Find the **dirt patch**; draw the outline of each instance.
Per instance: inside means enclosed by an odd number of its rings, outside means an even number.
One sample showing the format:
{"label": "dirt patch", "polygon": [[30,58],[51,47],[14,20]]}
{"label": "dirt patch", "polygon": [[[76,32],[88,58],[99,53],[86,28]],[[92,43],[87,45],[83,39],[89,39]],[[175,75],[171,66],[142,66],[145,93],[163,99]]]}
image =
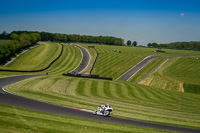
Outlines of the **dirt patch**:
{"label": "dirt patch", "polygon": [[154,76],[152,75],[147,77],[146,78],[139,82],[139,84],[148,85],[150,85],[152,81],[154,78]]}
{"label": "dirt patch", "polygon": [[179,89],[180,92],[184,92],[183,83],[181,81]]}

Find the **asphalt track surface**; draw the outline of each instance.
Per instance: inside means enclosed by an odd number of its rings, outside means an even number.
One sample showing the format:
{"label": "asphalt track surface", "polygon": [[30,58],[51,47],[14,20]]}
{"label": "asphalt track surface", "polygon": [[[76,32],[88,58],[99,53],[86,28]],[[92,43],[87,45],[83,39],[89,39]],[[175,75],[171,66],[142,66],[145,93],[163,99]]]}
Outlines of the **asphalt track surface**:
{"label": "asphalt track surface", "polygon": [[140,62],[126,72],[117,79],[118,80],[127,81],[129,79],[135,74],[142,68],[147,64],[155,58],[160,56],[158,55],[151,55],[153,56],[149,56],[145,58]]}
{"label": "asphalt track surface", "polygon": [[78,45],[73,45],[75,46],[81,50],[82,56],[82,60],[78,66],[78,67],[71,71],[76,71],[77,73],[81,72],[85,67],[86,69],[86,67],[88,64],[90,60],[90,55],[86,49]]}
{"label": "asphalt track surface", "polygon": [[87,119],[100,121],[107,122],[122,124],[135,126],[144,127],[154,128],[158,129],[175,131],[193,133],[199,133],[200,131],[200,130],[196,129],[185,128],[183,127],[178,127],[166,125],[152,123],[126,119],[114,117],[105,117],[94,115],[90,112],[83,111],[65,107],[39,101],[24,97],[13,94],[3,90],[2,87],[6,85],[12,84],[19,81],[29,78],[39,76],[41,75],[23,75],[21,76],[14,76],[12,77],[0,78],[0,103],[24,108],[32,110],[44,112],[57,114],[69,116],[74,117]]}

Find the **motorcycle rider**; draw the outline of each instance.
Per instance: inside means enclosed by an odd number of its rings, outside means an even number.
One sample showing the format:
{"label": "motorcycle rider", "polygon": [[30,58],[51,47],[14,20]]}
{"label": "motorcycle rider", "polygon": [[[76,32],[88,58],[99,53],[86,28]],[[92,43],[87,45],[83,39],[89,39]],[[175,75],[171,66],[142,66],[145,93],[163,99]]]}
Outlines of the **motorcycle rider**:
{"label": "motorcycle rider", "polygon": [[107,103],[104,105],[102,105],[98,106],[98,110],[99,109],[102,114],[107,106],[108,108],[109,106],[109,104]]}
{"label": "motorcycle rider", "polygon": [[108,103],[107,104],[106,102],[105,107],[110,107]]}

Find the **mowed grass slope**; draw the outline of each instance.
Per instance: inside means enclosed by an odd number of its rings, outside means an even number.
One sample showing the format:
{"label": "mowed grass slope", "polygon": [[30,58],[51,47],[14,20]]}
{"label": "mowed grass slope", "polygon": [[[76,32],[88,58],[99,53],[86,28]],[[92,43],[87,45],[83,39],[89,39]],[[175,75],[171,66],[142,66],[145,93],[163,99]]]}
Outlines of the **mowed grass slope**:
{"label": "mowed grass slope", "polygon": [[42,42],[42,45],[33,49],[30,50],[21,55],[7,66],[11,69],[20,70],[37,70],[42,69],[46,67],[56,58],[57,58],[61,51],[61,46],[60,44],[54,43]]}
{"label": "mowed grass slope", "polygon": [[156,72],[150,75],[139,83],[151,86],[158,88],[168,89],[172,90],[176,90],[188,92],[189,91],[185,91],[184,86],[188,89],[196,87],[197,91],[199,90],[200,80],[200,76],[199,71],[200,73],[200,66],[199,68],[200,62],[198,59],[194,58],[174,58],[170,59]]}
{"label": "mowed grass slope", "polygon": [[[42,41],[42,45],[30,50],[16,58],[13,62],[8,65],[8,67],[0,66],[0,69],[5,69],[24,70],[37,70],[42,69],[48,66],[54,59],[58,57],[61,51],[61,45],[57,43],[43,42]],[[50,74],[59,74],[66,73],[76,68],[79,64],[82,58],[82,57],[81,53],[79,49],[71,45],[67,44],[63,44],[63,52],[60,58],[49,68],[43,71],[35,73],[32,73],[33,74],[44,74],[47,72]],[[3,77],[7,75],[12,75],[12,74],[16,75],[21,74],[31,74],[31,73],[16,73],[4,72],[0,72],[1,73],[0,77]]]}
{"label": "mowed grass slope", "polygon": [[98,105],[108,103],[114,108],[113,114],[114,116],[145,121],[175,125],[196,128],[200,128],[200,102],[199,104],[200,99],[199,95],[192,94],[166,90],[160,89],[155,89],[150,87],[137,84],[133,84],[129,82],[117,81],[109,81],[101,80],[85,79],[68,77],[58,76],[44,76],[42,77],[37,77],[29,79],[7,86],[5,89],[16,94],[21,95],[35,99],[64,106],[65,105],[76,107],[80,107],[91,110],[95,110]]}
{"label": "mowed grass slope", "polygon": [[158,132],[163,133],[172,133],[172,131],[167,131],[154,129],[137,127],[130,126],[117,124],[108,123],[90,120],[75,118],[67,116],[56,115],[56,114],[45,113],[34,111],[24,109],[16,107],[0,104],[0,109],[1,107],[0,114],[0,132],[3,133],[33,133],[38,132],[59,133],[64,133],[68,132],[73,133],[81,132],[86,133],[101,132],[115,132],[122,133],[126,132],[128,133],[134,132],[147,133],[145,132],[152,133]]}
{"label": "mowed grass slope", "polygon": [[[156,53],[154,52],[155,48],[132,47],[122,46],[99,45],[94,45],[98,53],[99,51],[99,55],[96,63],[92,72],[92,74],[96,75],[100,75],[102,77],[110,77],[114,79],[114,80],[118,78],[120,76],[138,63],[146,57],[150,55],[174,55],[172,56],[179,55],[199,55],[199,52],[195,51],[177,50],[163,49],[167,52],[165,53]],[[90,52],[90,49],[86,47],[89,45],[84,44],[80,44],[81,46],[85,46]],[[114,50],[115,49],[118,51],[114,52]],[[117,53],[120,51],[121,51],[121,53]]]}
{"label": "mowed grass slope", "polygon": [[47,72],[50,74],[59,74],[66,73],[74,69],[80,64],[82,57],[81,51],[77,48],[71,45],[67,44],[63,44],[64,47],[62,56],[48,69],[44,71]]}

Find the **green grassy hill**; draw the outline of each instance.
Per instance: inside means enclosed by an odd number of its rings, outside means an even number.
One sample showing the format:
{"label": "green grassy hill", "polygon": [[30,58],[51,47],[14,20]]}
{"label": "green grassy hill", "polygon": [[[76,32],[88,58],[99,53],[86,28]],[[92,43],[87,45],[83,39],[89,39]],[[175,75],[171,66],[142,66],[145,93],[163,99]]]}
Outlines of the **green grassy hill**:
{"label": "green grassy hill", "polygon": [[170,59],[156,72],[150,75],[139,83],[142,84],[148,85],[153,87],[166,89],[182,91],[183,92],[191,92],[200,94],[200,73],[199,75],[200,70],[199,65],[200,67],[200,62],[199,58],[191,57],[193,58],[174,58]]}
{"label": "green grassy hill", "polygon": [[[110,77],[114,79],[116,79],[120,76],[139,62],[146,57],[150,55],[196,55],[200,55],[200,53],[196,51],[177,50],[165,49],[166,53],[155,53],[154,50],[155,48],[132,47],[123,46],[119,46],[99,45],[94,45],[98,53],[99,51],[99,56],[92,72],[92,74],[96,75],[100,75],[102,77]],[[78,44],[87,48],[88,45],[86,44]],[[88,48],[88,52],[92,50]],[[114,49],[116,49],[116,52],[114,52]],[[118,51],[121,51],[121,53],[118,53]]]}
{"label": "green grassy hill", "polygon": [[200,109],[200,102],[199,104],[200,99],[199,95],[178,92],[160,89],[156,89],[151,87],[120,81],[111,81],[88,79],[74,78],[70,77],[58,76],[43,76],[29,79],[7,86],[5,89],[16,94],[47,102],[56,104],[61,105],[67,105],[75,107],[80,107],[91,110],[95,110],[98,105],[103,104],[108,102],[114,109],[114,116],[145,121],[155,122],[188,127],[200,128]]}
{"label": "green grassy hill", "polygon": [[[11,68],[9,69],[22,70],[36,70],[41,69],[47,67],[50,63],[51,62],[60,54],[61,49],[61,45],[60,45],[56,43],[51,43],[43,42],[41,46],[37,47],[26,52],[18,57],[17,59],[10,63],[7,67]],[[49,46],[50,45],[52,46]]]}
{"label": "green grassy hill", "polygon": [[[175,55],[200,55],[199,51],[172,50],[166,49],[166,53],[155,53],[153,48],[132,47],[120,46],[95,45],[95,49],[87,47],[92,44],[78,44],[88,49],[91,56],[90,62],[88,66],[84,71],[90,72],[89,71],[96,56],[96,52],[99,52],[99,56],[92,72],[92,74],[99,75],[102,77],[110,77],[114,79],[114,81],[87,79],[58,76],[73,69],[80,63],[82,56],[80,50],[73,46],[68,44],[64,44],[64,49],[63,54],[60,59],[55,62],[51,67],[42,73],[49,72],[49,74],[60,74],[49,76],[37,77],[29,79],[7,86],[6,90],[10,91],[16,94],[51,103],[62,105],[67,105],[76,107],[80,107],[91,110],[95,110],[98,105],[108,103],[114,108],[114,116],[131,119],[182,126],[200,129],[200,102],[199,94],[183,93],[176,90],[187,92],[191,91],[196,93],[197,89],[199,86],[199,62],[193,58],[187,58],[181,59],[177,58],[173,58],[168,61],[156,72],[152,74],[137,84],[135,82],[153,70],[165,61],[167,57],[156,58],[136,74],[127,82],[115,80],[121,75],[147,56],[156,54]],[[27,52],[27,56],[21,56],[9,65],[9,68],[16,69],[37,69],[42,68],[58,56],[61,47],[62,46],[56,43],[51,43],[43,42],[43,45],[40,46]],[[19,75],[23,73],[21,73],[0,72],[0,76]],[[88,132],[96,131],[101,128],[98,126]],[[77,119],[67,123],[72,125],[78,121]],[[56,121],[57,128],[60,128],[60,122]],[[10,118],[2,117],[6,121],[10,121]],[[34,59],[35,63],[31,64],[31,59]],[[113,127],[114,131],[118,129],[117,127]],[[146,132],[145,128],[140,131]],[[131,131],[137,130],[135,127]],[[113,52],[115,48],[117,52]],[[16,115],[22,116],[20,113]],[[41,118],[39,122],[43,122]],[[155,132],[160,132],[156,130]]]}
{"label": "green grassy hill", "polygon": [[105,132],[112,132],[125,133],[123,132],[130,133],[134,132],[147,133],[156,133],[154,132],[163,133],[174,133],[171,131],[167,131],[148,128],[144,128],[131,126],[117,124],[101,122],[98,121],[75,118],[67,116],[56,115],[56,114],[45,113],[34,111],[24,109],[16,107],[0,104],[0,109],[1,107],[0,114],[1,112],[0,119],[0,132],[3,133],[29,133],[34,132],[32,133],[38,132],[59,133],[64,133],[68,132],[73,133],[81,132],[84,133]]}
{"label": "green grassy hill", "polygon": [[[39,46],[26,52],[18,57],[12,62],[7,66],[0,66],[0,69],[4,69],[21,70],[38,70],[46,67],[56,58],[57,58],[61,51],[61,45],[57,43],[43,42],[42,41],[42,45]],[[81,53],[79,49],[73,46],[68,44],[64,44],[63,53],[59,59],[48,69],[44,71],[35,73],[32,73],[33,74],[44,74],[47,72],[50,74],[60,74],[70,72],[68,71],[72,70],[78,66],[80,62],[82,57]],[[8,75],[28,74],[31,74],[31,73],[19,73],[5,72],[1,72],[1,73],[0,77],[4,77]]]}

